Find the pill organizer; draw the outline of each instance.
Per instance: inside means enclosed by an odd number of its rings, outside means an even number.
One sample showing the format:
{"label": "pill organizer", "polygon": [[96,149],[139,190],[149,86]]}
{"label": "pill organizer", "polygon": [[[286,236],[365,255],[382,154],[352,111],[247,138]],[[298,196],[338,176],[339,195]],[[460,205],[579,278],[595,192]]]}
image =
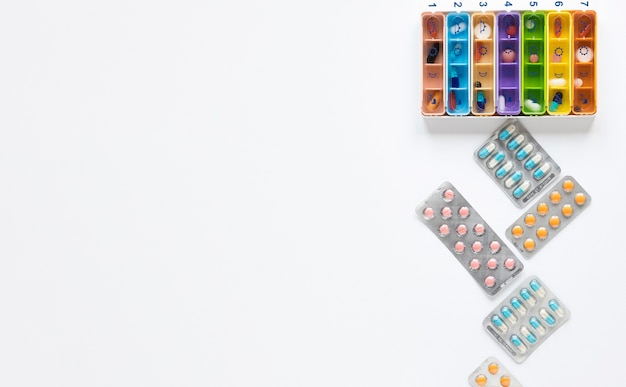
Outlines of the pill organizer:
{"label": "pill organizer", "polygon": [[555,115],[565,115],[570,113],[572,109],[571,100],[571,63],[572,61],[571,16],[570,12],[549,12],[547,15],[547,34],[548,38],[547,51],[547,92],[548,114]]}
{"label": "pill organizer", "polygon": [[445,34],[444,29],[444,16],[442,13],[422,14],[423,42],[423,58],[425,58],[425,63],[423,67],[423,77],[424,81],[423,94],[422,113],[426,115],[432,115],[443,114],[445,111],[445,105],[443,101],[444,85],[445,78],[444,71],[444,38]]}
{"label": "pill organizer", "polygon": [[570,313],[563,303],[548,289],[538,277],[534,276],[530,278],[517,288],[483,320],[483,325],[489,333],[516,362],[521,363],[551,335],[569,319]]}
{"label": "pill organizer", "polygon": [[494,132],[492,136],[475,151],[475,159],[482,168],[518,207],[523,207],[559,175],[561,170],[559,166],[536,141],[518,119],[509,119]]}
{"label": "pill organizer", "polygon": [[545,15],[541,12],[524,12],[522,16],[522,49],[523,53],[522,68],[522,88],[523,100],[522,113],[528,115],[537,115],[544,114],[546,110],[545,94],[546,92],[545,73],[546,69],[545,64],[545,52],[546,48],[545,43]]}
{"label": "pill organizer", "polygon": [[586,208],[590,205],[591,197],[573,177],[565,176],[547,193],[542,197],[525,213],[506,230],[507,237],[525,258],[530,258],[555,236]]}
{"label": "pill organizer", "polygon": [[[581,10],[537,9],[538,2],[530,2],[533,9],[499,9],[480,1],[480,9],[465,8],[462,2],[454,2],[454,11],[448,10],[444,4],[429,3],[429,11],[421,13],[423,53],[423,89],[422,112],[424,116],[557,116],[579,117],[596,114],[596,15],[589,5],[590,1],[580,2]],[[435,95],[432,91],[438,72],[433,70],[431,50],[434,38],[429,23],[443,16],[445,39],[440,42],[439,56],[442,61],[445,81],[445,92]],[[435,108],[434,100],[444,106]]]}
{"label": "pill organizer", "polygon": [[579,11],[573,13],[573,22],[572,26],[575,52],[573,56],[574,60],[573,65],[573,114],[580,115],[596,114],[596,100],[595,64],[594,54],[596,50],[595,37],[596,16],[594,12],[585,12]]}
{"label": "pill organizer", "polygon": [[447,38],[447,45],[449,48],[449,53],[447,56],[447,94],[446,113],[450,115],[466,115],[470,113],[470,88],[469,88],[471,76],[470,71],[470,57],[469,53],[470,47],[470,30],[470,15],[466,13],[455,13],[448,14],[446,19],[448,28],[446,28]]}
{"label": "pill organizer", "polygon": [[450,182],[444,182],[420,205],[416,208],[416,212],[425,225],[434,233],[487,294],[494,295],[523,270],[523,264],[505,244],[502,240]]}
{"label": "pill organizer", "polygon": [[475,115],[493,115],[495,112],[495,75],[496,71],[495,64],[495,40],[494,36],[497,31],[495,20],[495,15],[492,13],[474,13],[471,18],[473,55],[472,70],[472,92],[473,100],[471,112]]}
{"label": "pill organizer", "polygon": [[475,387],[523,387],[512,374],[509,370],[505,368],[501,362],[496,357],[489,357],[477,368],[468,376],[468,382],[470,386]]}
{"label": "pill organizer", "polygon": [[521,109],[520,96],[520,88],[521,84],[520,73],[520,14],[515,12],[499,13],[497,17],[497,55],[496,59],[497,65],[497,113],[503,115],[515,115],[519,114]]}

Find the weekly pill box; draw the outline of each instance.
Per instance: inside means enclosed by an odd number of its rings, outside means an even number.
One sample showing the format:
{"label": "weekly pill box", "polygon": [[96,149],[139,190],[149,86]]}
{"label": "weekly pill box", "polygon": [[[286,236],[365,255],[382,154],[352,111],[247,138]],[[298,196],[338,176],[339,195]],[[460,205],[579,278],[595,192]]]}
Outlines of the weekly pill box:
{"label": "weekly pill box", "polygon": [[490,334],[513,358],[518,363],[522,362],[555,331],[567,321],[570,316],[570,312],[556,296],[553,292],[548,289],[537,276],[530,278],[516,289],[483,320],[483,325]]}
{"label": "weekly pill box", "polygon": [[518,207],[525,207],[531,199],[544,190],[561,172],[560,167],[517,119],[510,119],[498,128],[489,139],[476,150],[474,155],[477,162],[492,179]]}
{"label": "weekly pill box", "polygon": [[523,270],[523,264],[503,242],[493,230],[450,182],[444,182],[420,205],[415,209],[418,216],[426,225],[442,242],[487,294],[494,295],[511,280]]}
{"label": "weekly pill box", "polygon": [[530,258],[555,236],[586,208],[590,205],[591,197],[572,176],[566,176],[542,197],[526,212],[509,227],[506,232],[507,237],[525,258]]}
{"label": "weekly pill box", "polygon": [[497,358],[493,357],[489,357],[475,370],[468,376],[468,382],[470,386],[475,387],[523,387],[513,376],[509,370],[505,368]]}

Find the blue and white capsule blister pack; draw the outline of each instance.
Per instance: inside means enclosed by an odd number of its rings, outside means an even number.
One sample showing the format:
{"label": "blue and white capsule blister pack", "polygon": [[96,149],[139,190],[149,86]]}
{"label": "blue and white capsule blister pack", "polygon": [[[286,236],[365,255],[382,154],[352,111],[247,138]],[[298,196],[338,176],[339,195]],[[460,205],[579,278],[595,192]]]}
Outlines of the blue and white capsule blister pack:
{"label": "blue and white capsule blister pack", "polygon": [[490,138],[475,151],[475,159],[484,170],[501,188],[518,207],[522,208],[560,174],[561,169],[549,155],[536,141],[518,119],[509,119],[505,124],[498,128]]}
{"label": "blue and white capsule blister pack", "polygon": [[521,363],[556,330],[567,321],[570,316],[570,312],[556,296],[536,277],[532,277],[514,291],[484,319],[483,326],[512,357],[516,362]]}
{"label": "blue and white capsule blister pack", "polygon": [[470,386],[475,387],[522,387],[522,386],[517,379],[513,377],[509,370],[505,368],[499,360],[494,357],[489,357],[476,369],[468,376],[468,382]]}
{"label": "blue and white capsule blister pack", "polygon": [[434,233],[482,288],[490,295],[494,295],[505,285],[523,270],[523,264],[504,243],[501,239],[450,182],[444,182],[429,198],[416,208],[416,212],[429,229]]}

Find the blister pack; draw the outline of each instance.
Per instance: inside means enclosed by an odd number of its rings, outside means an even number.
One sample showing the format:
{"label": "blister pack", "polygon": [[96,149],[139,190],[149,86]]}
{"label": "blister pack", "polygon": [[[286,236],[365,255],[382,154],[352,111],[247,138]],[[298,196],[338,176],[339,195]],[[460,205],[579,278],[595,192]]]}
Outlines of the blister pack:
{"label": "blister pack", "polygon": [[573,177],[565,176],[551,191],[538,200],[536,205],[514,222],[506,231],[507,237],[526,258],[530,258],[555,236],[586,208],[590,205],[591,197]]}
{"label": "blister pack", "polygon": [[509,370],[505,368],[499,360],[494,357],[489,357],[475,370],[468,376],[468,382],[471,387],[521,387],[523,386],[514,378]]}
{"label": "blister pack", "polygon": [[518,363],[522,362],[556,330],[568,320],[570,312],[552,292],[536,277],[532,277],[516,289],[483,320],[483,326],[512,357]]}
{"label": "blister pack", "polygon": [[451,183],[445,182],[422,204],[416,208],[416,212],[429,229],[434,233],[483,289],[490,295],[494,295],[509,281],[523,270],[523,264],[504,243],[501,239]]}
{"label": "blister pack", "polygon": [[523,207],[561,173],[560,167],[531,135],[525,127],[516,119],[510,119],[497,129],[493,135],[475,151],[475,159],[482,168],[518,207]]}

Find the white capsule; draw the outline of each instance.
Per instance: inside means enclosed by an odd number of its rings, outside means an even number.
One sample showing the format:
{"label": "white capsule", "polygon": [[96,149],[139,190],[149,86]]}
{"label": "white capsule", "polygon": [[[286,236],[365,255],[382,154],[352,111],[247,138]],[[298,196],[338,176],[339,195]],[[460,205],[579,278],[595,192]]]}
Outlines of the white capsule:
{"label": "white capsule", "polygon": [[549,80],[549,85],[553,87],[562,87],[566,85],[566,79],[562,78],[553,78]]}
{"label": "white capsule", "polygon": [[513,297],[510,302],[511,302],[511,304],[520,314],[524,315],[527,311],[526,307],[523,304],[517,297]]}
{"label": "white capsule", "polygon": [[534,145],[531,143],[527,143],[525,146],[516,153],[516,158],[521,161],[530,155],[534,149]]}
{"label": "white capsule", "polygon": [[536,317],[531,317],[529,320],[530,325],[531,325],[536,332],[540,335],[544,335],[546,332],[545,328],[544,328]]}
{"label": "white capsule", "polygon": [[526,346],[517,335],[512,335],[510,339],[511,341],[521,353],[525,353],[527,351],[527,347]]}
{"label": "white capsule", "polygon": [[509,173],[513,166],[513,165],[511,161],[506,161],[495,173],[495,174],[498,179],[502,179],[504,177]]}
{"label": "white capsule", "polygon": [[478,153],[478,156],[480,159],[484,159],[490,155],[496,147],[495,143],[491,142],[490,142],[480,149]]}
{"label": "white capsule", "polygon": [[538,153],[528,160],[526,162],[524,165],[527,170],[531,170],[535,168],[541,161],[543,159],[542,155]]}
{"label": "white capsule", "polygon": [[513,196],[518,199],[522,196],[527,192],[531,185],[529,181],[525,181],[517,187],[513,192]]}
{"label": "white capsule", "polygon": [[511,176],[505,180],[504,185],[507,189],[508,189],[514,186],[521,179],[523,175],[520,171],[515,171]]}
{"label": "white capsule", "polygon": [[527,288],[524,288],[520,291],[520,295],[529,305],[534,306],[536,303],[536,299],[532,296],[530,292]]}
{"label": "white capsule", "polygon": [[535,335],[531,332],[530,331],[526,326],[522,326],[520,329],[520,332],[526,339],[530,344],[535,344],[537,340]]}
{"label": "white capsule", "polygon": [[539,180],[544,177],[545,177],[547,173],[551,170],[551,164],[549,163],[545,163],[540,167],[533,173],[533,177],[537,180]]}
{"label": "white capsule", "polygon": [[504,152],[500,151],[501,152],[496,153],[486,164],[489,169],[492,169],[504,160],[505,156]]}

